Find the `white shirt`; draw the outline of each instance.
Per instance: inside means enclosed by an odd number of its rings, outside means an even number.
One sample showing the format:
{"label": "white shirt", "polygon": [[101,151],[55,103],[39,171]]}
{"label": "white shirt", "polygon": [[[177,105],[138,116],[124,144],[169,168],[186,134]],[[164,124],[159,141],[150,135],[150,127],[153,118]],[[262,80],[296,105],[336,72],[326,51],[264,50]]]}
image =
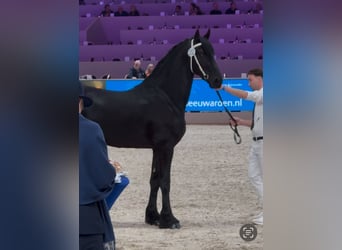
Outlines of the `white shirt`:
{"label": "white shirt", "polygon": [[261,90],[249,91],[247,91],[248,94],[246,99],[251,101],[255,102],[254,121],[254,126],[252,130],[252,134],[254,138],[255,137],[263,136],[263,88],[259,89]]}

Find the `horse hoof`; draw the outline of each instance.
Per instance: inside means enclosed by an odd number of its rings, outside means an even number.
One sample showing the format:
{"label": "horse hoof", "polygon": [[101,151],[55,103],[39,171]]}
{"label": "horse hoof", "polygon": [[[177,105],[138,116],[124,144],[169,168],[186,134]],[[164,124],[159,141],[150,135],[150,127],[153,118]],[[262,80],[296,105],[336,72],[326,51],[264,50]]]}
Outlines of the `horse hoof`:
{"label": "horse hoof", "polygon": [[173,229],[180,229],[181,227],[180,223],[175,223],[173,224],[172,224],[170,228]]}
{"label": "horse hoof", "polygon": [[166,228],[173,229],[180,229],[181,227],[180,223],[179,222],[175,222],[177,223],[174,223],[168,226],[166,225],[159,225],[159,228],[164,229],[168,229]]}
{"label": "horse hoof", "polygon": [[150,225],[159,226],[160,225],[159,220],[154,220],[156,221],[145,221],[145,223]]}

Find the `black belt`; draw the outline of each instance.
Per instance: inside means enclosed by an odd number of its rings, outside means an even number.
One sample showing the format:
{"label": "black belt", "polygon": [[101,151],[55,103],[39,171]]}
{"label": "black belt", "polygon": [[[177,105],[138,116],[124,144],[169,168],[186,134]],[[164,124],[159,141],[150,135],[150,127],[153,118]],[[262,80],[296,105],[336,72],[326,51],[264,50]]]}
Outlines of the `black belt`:
{"label": "black belt", "polygon": [[253,139],[254,141],[263,140],[263,136],[259,136],[261,137],[253,137]]}

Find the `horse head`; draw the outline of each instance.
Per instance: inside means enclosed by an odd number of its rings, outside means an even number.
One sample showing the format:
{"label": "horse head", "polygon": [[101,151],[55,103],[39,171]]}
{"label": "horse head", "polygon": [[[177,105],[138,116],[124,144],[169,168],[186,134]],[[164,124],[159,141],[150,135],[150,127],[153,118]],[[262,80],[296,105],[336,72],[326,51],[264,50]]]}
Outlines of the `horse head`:
{"label": "horse head", "polygon": [[190,68],[193,73],[198,75],[204,80],[209,83],[211,88],[217,88],[221,87],[222,81],[222,75],[215,60],[214,55],[214,50],[211,44],[208,39],[210,35],[210,28],[207,32],[202,38],[197,30],[194,36],[190,41],[190,47],[188,50],[188,55],[190,58]]}

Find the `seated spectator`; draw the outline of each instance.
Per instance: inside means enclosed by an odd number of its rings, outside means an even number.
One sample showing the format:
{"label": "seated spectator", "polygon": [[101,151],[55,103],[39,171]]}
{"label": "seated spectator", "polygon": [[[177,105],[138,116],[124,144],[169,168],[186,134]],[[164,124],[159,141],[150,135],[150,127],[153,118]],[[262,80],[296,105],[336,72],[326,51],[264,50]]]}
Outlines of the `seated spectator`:
{"label": "seated spectator", "polygon": [[96,123],[85,118],[81,113],[84,107],[88,107],[92,105],[92,99],[84,95],[84,90],[81,83],[78,83],[79,93],[79,166],[79,250],[92,249],[115,249],[115,238],[112,223],[105,199],[112,191],[115,184],[116,172],[115,168],[111,165],[108,158],[107,147],[101,127]]}
{"label": "seated spectator", "polygon": [[255,6],[255,8],[252,13],[255,14],[260,14],[263,10],[261,3],[256,3]]}
{"label": "seated spectator", "polygon": [[199,6],[194,3],[190,3],[189,15],[202,15],[204,14],[201,10]]}
{"label": "seated spectator", "polygon": [[222,13],[222,12],[219,8],[219,6],[217,2],[213,2],[213,8],[210,12],[210,15],[221,15]]}
{"label": "seated spectator", "polygon": [[145,76],[146,78],[151,75],[151,74],[154,69],[154,64],[148,64],[148,66],[146,68],[145,72]]}
{"label": "seated spectator", "polygon": [[128,12],[124,10],[122,6],[118,6],[118,8],[116,12],[113,14],[116,16],[128,16]]}
{"label": "seated spectator", "polygon": [[128,13],[130,17],[131,16],[140,16],[140,14],[138,10],[137,10],[135,5],[133,3],[130,7],[130,12]]}
{"label": "seated spectator", "polygon": [[141,68],[141,62],[140,60],[136,60],[136,62],[135,60],[132,69],[131,67],[126,77],[128,79],[138,79],[145,78],[145,74],[143,70]]}
{"label": "seated spectator", "polygon": [[114,13],[111,9],[109,4],[106,4],[104,7],[104,9],[101,13],[100,15],[104,17],[108,17],[112,14]]}
{"label": "seated spectator", "polygon": [[184,13],[181,6],[180,5],[176,5],[174,12],[172,15],[173,16],[179,16],[184,15]]}
{"label": "seated spectator", "polygon": [[233,0],[230,4],[230,8],[228,8],[225,12],[225,14],[236,14],[237,9],[238,10],[235,2]]}
{"label": "seated spectator", "polygon": [[90,74],[86,74],[81,76],[80,75],[79,79],[90,80],[96,79],[96,76]]}

